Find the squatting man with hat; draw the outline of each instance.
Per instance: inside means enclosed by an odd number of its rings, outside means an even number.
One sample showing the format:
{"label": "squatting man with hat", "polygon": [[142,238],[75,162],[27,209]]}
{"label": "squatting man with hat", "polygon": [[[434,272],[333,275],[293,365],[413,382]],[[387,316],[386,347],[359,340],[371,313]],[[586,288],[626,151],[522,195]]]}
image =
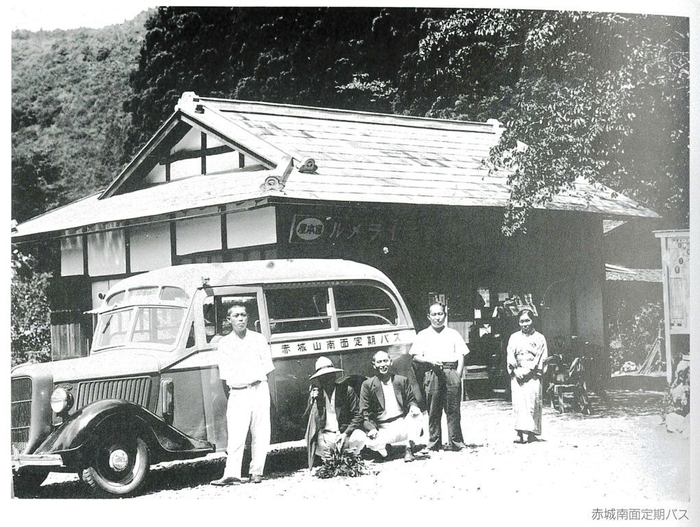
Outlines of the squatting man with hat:
{"label": "squatting man with hat", "polygon": [[387,445],[405,445],[404,461],[409,462],[414,461],[422,427],[422,416],[407,377],[390,373],[391,359],[386,351],[378,351],[373,356],[372,363],[376,375],[364,381],[361,388],[360,404],[368,439],[366,447],[379,453],[382,458],[388,458]]}
{"label": "squatting man with hat", "polygon": [[444,410],[447,422],[448,442],[446,449],[456,451],[465,449],[461,427],[461,409],[462,389],[461,380],[465,357],[470,351],[459,332],[446,326],[446,306],[440,302],[435,302],[429,306],[428,318],[431,325],[418,333],[410,351],[414,361],[423,363],[430,368],[424,375],[424,384],[428,407],[429,435],[428,449],[435,450],[442,448],[442,415]]}
{"label": "squatting man with hat", "polygon": [[250,482],[260,484],[269,448],[271,435],[270,408],[270,397],[268,377],[274,369],[269,344],[263,335],[247,328],[248,320],[248,311],[245,303],[237,302],[229,306],[228,317],[233,329],[231,333],[221,338],[218,343],[217,356],[220,377],[228,389],[228,399],[226,416],[228,441],[227,446],[227,457],[223,477],[210,483],[219,486],[234,485],[242,482],[241,477],[243,455],[247,435],[250,430],[252,440],[251,445]]}
{"label": "squatting man with hat", "polygon": [[329,358],[322,356],[315,362],[315,373],[309,378],[312,382],[307,407],[303,417],[307,420],[306,439],[309,469],[313,468],[315,457],[322,458],[333,449],[359,454],[365,445],[367,437],[362,428],[362,418],[358,396],[353,386],[353,380],[357,378],[365,379],[361,376],[340,376],[343,370],[334,366]]}

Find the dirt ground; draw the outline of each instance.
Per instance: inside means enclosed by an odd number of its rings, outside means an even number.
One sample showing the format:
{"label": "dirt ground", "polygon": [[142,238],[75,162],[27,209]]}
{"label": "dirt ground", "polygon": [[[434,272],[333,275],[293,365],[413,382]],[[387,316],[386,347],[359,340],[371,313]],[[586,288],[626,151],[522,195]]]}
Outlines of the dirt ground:
{"label": "dirt ground", "polygon": [[[290,506],[305,509],[311,505],[379,507],[386,511],[386,504],[401,504],[400,510],[415,521],[437,504],[443,512],[450,509],[470,511],[470,517],[491,519],[511,517],[527,520],[524,525],[576,525],[608,523],[622,514],[648,521],[663,519],[662,525],[698,525],[698,518],[690,518],[690,439],[667,431],[661,419],[662,392],[610,390],[604,398],[592,396],[593,414],[589,416],[569,412],[561,414],[549,407],[544,410],[542,442],[523,445],[515,444],[510,403],[499,398],[464,401],[462,411],[463,430],[468,449],[462,452],[435,452],[427,459],[405,464],[398,452],[395,459],[383,463],[367,462],[368,474],[353,478],[319,479],[305,470],[305,450],[292,448],[270,454],[264,481],[258,485],[249,484],[220,488],[207,483],[221,475],[224,459],[220,455],[192,462],[166,464],[153,469],[143,493],[127,501],[150,507],[204,500],[238,505],[240,511],[255,503],[269,514],[286,514]],[[90,496],[74,476],[52,474],[41,488],[37,498],[86,498]],[[598,517],[608,510],[608,520]]]}

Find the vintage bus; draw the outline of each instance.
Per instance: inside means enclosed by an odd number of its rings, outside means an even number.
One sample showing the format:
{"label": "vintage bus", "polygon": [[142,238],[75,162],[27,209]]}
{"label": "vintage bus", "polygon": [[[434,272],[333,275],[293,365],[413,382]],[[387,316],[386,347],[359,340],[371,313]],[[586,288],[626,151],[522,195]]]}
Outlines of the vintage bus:
{"label": "vintage bus", "polygon": [[269,342],[275,368],[270,385],[273,443],[303,439],[306,423],[302,421],[315,360],[323,354],[349,374],[371,375],[371,355],[381,348],[394,357],[407,353],[416,331],[404,300],[390,280],[378,270],[355,261],[299,259],[184,265],[165,268],[126,278],[108,291],[98,309],[90,356],[49,363],[17,366],[12,372],[12,463],[15,496],[26,494],[40,485],[51,471],[74,472],[101,496],[126,496],[136,493],[142,485],[152,464],[170,460],[193,458],[225,450],[227,442],[225,412],[227,401],[215,358],[216,340],[227,332],[227,308],[234,300],[247,302],[250,328],[263,334]]}

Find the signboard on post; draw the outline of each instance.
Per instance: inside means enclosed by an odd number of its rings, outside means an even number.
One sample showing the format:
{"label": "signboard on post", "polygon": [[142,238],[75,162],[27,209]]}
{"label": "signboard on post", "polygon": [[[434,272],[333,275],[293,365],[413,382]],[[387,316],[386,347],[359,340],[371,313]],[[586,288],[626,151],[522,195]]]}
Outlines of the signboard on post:
{"label": "signboard on post", "polygon": [[656,231],[655,235],[661,242],[664,309],[664,321],[667,375],[667,380],[671,385],[675,363],[673,359],[674,353],[672,335],[690,335],[690,322],[689,318],[690,310],[690,239],[688,230],[679,230],[677,231]]}

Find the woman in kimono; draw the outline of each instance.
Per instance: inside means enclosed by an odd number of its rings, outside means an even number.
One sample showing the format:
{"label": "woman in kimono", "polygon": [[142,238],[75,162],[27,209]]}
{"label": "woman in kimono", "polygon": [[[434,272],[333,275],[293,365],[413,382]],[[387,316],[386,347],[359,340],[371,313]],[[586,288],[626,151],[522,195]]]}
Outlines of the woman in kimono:
{"label": "woman in kimono", "polygon": [[512,402],[515,420],[515,429],[518,435],[517,443],[533,442],[538,440],[537,436],[541,434],[542,402],[542,386],[541,379],[548,352],[545,337],[534,329],[533,324],[534,315],[532,309],[524,308],[518,314],[518,319],[520,330],[510,336],[507,348],[507,366],[511,379]]}

